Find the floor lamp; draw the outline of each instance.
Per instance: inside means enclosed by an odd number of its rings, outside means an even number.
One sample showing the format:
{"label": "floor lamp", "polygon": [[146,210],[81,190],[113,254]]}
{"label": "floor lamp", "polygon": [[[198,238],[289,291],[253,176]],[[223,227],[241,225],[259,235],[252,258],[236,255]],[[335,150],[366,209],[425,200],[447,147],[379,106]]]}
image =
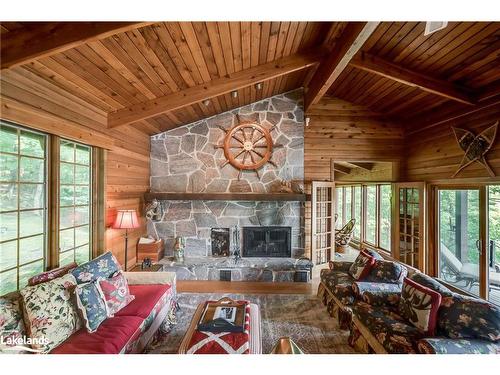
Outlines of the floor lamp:
{"label": "floor lamp", "polygon": [[127,272],[128,248],[128,229],[132,229],[137,228],[140,226],[138,221],[137,214],[135,210],[118,210],[116,219],[113,225],[113,229],[125,229],[125,263],[124,268]]}

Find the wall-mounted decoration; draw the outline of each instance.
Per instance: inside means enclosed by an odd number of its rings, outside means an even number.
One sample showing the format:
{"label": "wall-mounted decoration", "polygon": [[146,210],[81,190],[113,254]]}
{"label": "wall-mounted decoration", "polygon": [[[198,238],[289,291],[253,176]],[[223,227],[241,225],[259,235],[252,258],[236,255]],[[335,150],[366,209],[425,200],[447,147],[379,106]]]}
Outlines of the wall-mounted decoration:
{"label": "wall-mounted decoration", "polygon": [[162,208],[161,204],[162,203],[155,199],[146,204],[146,213],[145,215],[148,220],[156,221],[160,221],[162,218]]}
{"label": "wall-mounted decoration", "polygon": [[226,257],[230,255],[229,241],[230,233],[229,228],[211,228],[211,242],[212,256],[217,257]]}
{"label": "wall-mounted decoration", "polygon": [[277,167],[277,166],[271,159],[273,148],[284,147],[279,144],[273,145],[271,133],[276,125],[274,125],[268,129],[259,123],[250,121],[242,121],[237,115],[238,124],[228,130],[219,128],[227,133],[222,144],[215,147],[223,149],[226,160],[221,166],[221,168],[230,163],[235,169],[239,169],[238,180],[240,179],[241,175],[244,170],[253,170],[260,179],[258,169],[262,167],[267,163]]}
{"label": "wall-mounted decoration", "polygon": [[457,141],[460,147],[464,151],[464,155],[459,167],[452,177],[454,178],[459,172],[471,164],[477,161],[485,167],[491,177],[495,177],[495,173],[488,164],[485,158],[486,153],[490,150],[494,143],[498,127],[499,122],[498,120],[495,124],[489,127],[476,136],[470,130],[452,127]]}

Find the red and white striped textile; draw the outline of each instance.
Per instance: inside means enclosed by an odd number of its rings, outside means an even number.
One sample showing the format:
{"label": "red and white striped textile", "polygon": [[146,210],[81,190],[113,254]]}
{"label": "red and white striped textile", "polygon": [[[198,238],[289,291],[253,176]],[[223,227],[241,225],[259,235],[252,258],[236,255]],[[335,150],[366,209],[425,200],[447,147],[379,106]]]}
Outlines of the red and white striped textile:
{"label": "red and white striped textile", "polygon": [[[239,303],[245,304],[245,321],[244,332],[221,332],[217,333],[201,331],[196,330],[192,335],[186,354],[249,354],[249,350],[250,346],[249,342],[250,334],[250,305],[248,301],[236,301]],[[205,303],[216,302],[214,301],[208,301]]]}

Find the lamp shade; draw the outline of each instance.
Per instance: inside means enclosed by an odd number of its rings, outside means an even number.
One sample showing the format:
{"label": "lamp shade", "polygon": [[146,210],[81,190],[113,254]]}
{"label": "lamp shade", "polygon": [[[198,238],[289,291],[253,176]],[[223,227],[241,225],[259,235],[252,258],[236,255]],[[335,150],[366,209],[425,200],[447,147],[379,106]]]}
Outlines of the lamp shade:
{"label": "lamp shade", "polygon": [[138,221],[137,214],[135,210],[118,210],[116,219],[113,225],[113,228],[118,229],[130,229],[137,228],[140,226]]}

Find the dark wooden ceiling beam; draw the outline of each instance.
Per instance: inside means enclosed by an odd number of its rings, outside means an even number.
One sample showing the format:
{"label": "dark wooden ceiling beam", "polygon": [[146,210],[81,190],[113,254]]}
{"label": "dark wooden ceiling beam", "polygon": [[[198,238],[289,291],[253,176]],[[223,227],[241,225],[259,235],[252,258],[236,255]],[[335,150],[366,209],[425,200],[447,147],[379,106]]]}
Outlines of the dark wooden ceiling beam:
{"label": "dark wooden ceiling beam", "polygon": [[344,70],[352,59],[375,30],[380,22],[350,22],[346,27],[341,36],[337,41],[332,50],[321,63],[311,80],[306,92],[304,105],[306,111],[323,97],[331,86]]}
{"label": "dark wooden ceiling beam", "polygon": [[296,54],[274,61],[227,75],[203,84],[197,85],[165,96],[150,100],[108,113],[108,128],[112,128],[129,124],[175,110],[244,88],[259,83],[292,73],[318,64],[326,52],[322,49]]}
{"label": "dark wooden ceiling beam", "polygon": [[334,171],[344,174],[349,174],[351,173],[351,169],[347,167],[339,165],[340,164],[334,163],[333,162],[333,167]]}
{"label": "dark wooden ceiling beam", "polygon": [[6,69],[27,63],[31,61],[59,53],[78,46],[90,41],[106,38],[112,35],[148,25],[153,22],[43,22],[30,24],[23,28],[1,34],[1,70]]}
{"label": "dark wooden ceiling beam", "polygon": [[387,78],[409,86],[416,87],[427,92],[437,95],[465,104],[474,105],[475,101],[470,90],[462,86],[440,79],[435,78],[400,66],[376,56],[368,53],[364,53],[355,57],[350,61],[349,65],[362,70],[368,72]]}

